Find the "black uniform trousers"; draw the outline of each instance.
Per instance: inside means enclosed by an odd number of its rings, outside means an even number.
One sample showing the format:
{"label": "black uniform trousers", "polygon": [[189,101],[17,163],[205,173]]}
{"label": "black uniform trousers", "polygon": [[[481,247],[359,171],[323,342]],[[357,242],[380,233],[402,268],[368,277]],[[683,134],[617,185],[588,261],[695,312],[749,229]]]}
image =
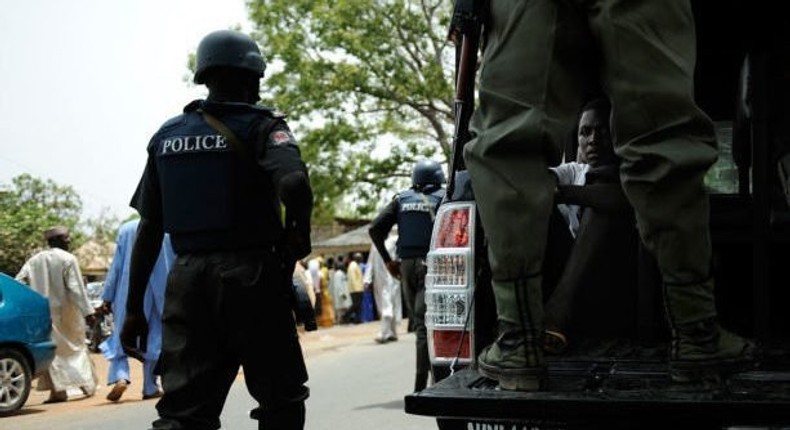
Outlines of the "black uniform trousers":
{"label": "black uniform trousers", "polygon": [[430,363],[427,340],[427,331],[425,323],[426,306],[425,301],[425,279],[427,268],[424,258],[404,258],[401,262],[401,282],[408,305],[411,310],[410,318],[414,319],[408,323],[414,328],[416,339],[416,363],[415,392],[426,388],[430,370]]}
{"label": "black uniform trousers", "polygon": [[283,277],[282,266],[271,252],[220,253],[180,255],[171,270],[168,281],[163,319],[163,339],[160,360],[164,395],[156,405],[160,418],[154,422],[154,429],[214,430],[220,427],[219,417],[229,390],[241,366],[248,391],[260,404],[250,415],[260,421],[259,428],[302,429],[304,424],[304,401],[308,396],[307,375],[287,290],[282,282]]}

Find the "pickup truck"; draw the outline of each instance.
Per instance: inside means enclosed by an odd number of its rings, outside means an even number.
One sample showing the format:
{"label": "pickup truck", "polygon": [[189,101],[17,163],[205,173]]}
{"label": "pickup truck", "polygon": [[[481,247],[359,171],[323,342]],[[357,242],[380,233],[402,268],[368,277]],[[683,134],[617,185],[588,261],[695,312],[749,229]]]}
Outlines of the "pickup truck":
{"label": "pickup truck", "polygon": [[[697,1],[693,3],[697,23],[698,53],[695,95],[700,106],[714,119],[720,143],[720,159],[705,178],[710,187],[710,216],[718,312],[723,326],[758,341],[764,351],[758,369],[736,374],[714,384],[679,384],[670,382],[667,369],[668,328],[664,322],[658,275],[654,260],[637,244],[634,250],[634,273],[624,302],[596,312],[617,315],[629,334],[609,343],[595,342],[562,355],[548,356],[548,386],[537,392],[501,391],[494,382],[479,375],[475,368],[476,354],[496,337],[496,314],[486,257],[485,234],[477,216],[473,190],[458,154],[463,145],[455,144],[451,175],[453,188],[437,213],[427,265],[426,292],[428,338],[434,382],[428,389],[405,396],[406,413],[436,417],[438,429],[497,430],[604,428],[671,428],[790,427],[790,277],[786,266],[790,261],[790,210],[776,201],[782,197],[780,155],[790,153],[790,135],[777,114],[787,109],[790,68],[785,40],[777,34],[763,40],[756,14],[744,14],[750,6],[744,1],[711,2]],[[588,317],[588,331],[595,332],[595,316]]]}

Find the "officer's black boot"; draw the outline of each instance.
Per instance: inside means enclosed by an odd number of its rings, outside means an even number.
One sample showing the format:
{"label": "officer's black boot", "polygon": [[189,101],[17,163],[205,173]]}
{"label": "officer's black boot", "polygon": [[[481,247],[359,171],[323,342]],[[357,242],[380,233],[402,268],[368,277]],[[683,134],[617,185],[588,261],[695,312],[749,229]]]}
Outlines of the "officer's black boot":
{"label": "officer's black boot", "polygon": [[252,417],[259,420],[258,430],[301,430],[304,428],[306,412],[304,402],[294,402],[285,407],[274,410],[268,410]]}

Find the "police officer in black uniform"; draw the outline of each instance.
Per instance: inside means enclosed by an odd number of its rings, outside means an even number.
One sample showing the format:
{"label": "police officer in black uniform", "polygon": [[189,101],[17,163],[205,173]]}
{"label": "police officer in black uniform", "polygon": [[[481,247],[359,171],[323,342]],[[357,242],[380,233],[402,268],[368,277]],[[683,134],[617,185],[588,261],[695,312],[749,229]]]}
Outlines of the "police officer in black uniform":
{"label": "police officer in black uniform", "polygon": [[[282,116],[255,104],[259,99],[259,81],[264,75],[265,63],[255,42],[246,35],[233,31],[219,31],[207,34],[198,47],[195,82],[209,87],[209,97],[189,103],[182,114],[166,122],[149,141],[147,165],[131,203],[141,214],[137,240],[133,249],[127,316],[122,329],[122,344],[130,356],[138,357],[145,348],[146,329],[142,299],[149,273],[158,255],[163,233],[169,232],[177,259],[169,275],[163,319],[163,342],[160,361],[164,395],[156,405],[160,418],[152,424],[155,429],[213,430],[220,427],[219,417],[232,382],[243,365],[248,391],[260,404],[250,415],[259,421],[259,429],[302,429],[304,425],[307,374],[297,334],[289,286],[293,263],[310,252],[310,223],[312,196],[308,175],[293,136]],[[286,207],[284,224],[281,220],[280,203]]]}
{"label": "police officer in black uniform", "polygon": [[[440,163],[430,160],[421,160],[415,164],[412,174],[413,187],[400,193],[383,209],[372,223],[369,232],[373,242],[393,276],[400,278],[406,298],[407,309],[416,334],[416,365],[415,392],[423,390],[427,385],[430,369],[425,318],[426,306],[424,297],[426,268],[425,259],[429,248],[432,229],[437,209],[445,194],[442,184],[446,181]],[[397,222],[398,228],[397,252],[400,262],[393,260],[384,243],[392,228]]]}

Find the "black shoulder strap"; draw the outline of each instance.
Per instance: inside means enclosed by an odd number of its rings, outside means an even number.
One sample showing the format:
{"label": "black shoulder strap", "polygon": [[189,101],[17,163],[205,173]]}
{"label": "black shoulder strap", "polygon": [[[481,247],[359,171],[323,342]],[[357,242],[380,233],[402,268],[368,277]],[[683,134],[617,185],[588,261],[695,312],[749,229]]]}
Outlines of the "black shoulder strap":
{"label": "black shoulder strap", "polygon": [[196,112],[199,113],[206,123],[224,136],[234,150],[240,154],[245,154],[245,148],[233,131],[217,118],[202,109],[197,109]]}
{"label": "black shoulder strap", "polygon": [[[248,153],[246,144],[245,146],[234,132],[221,121],[219,119],[202,109],[198,108],[195,112],[199,113],[206,123],[225,137],[235,151],[243,158]],[[272,118],[264,117],[260,123],[258,128],[257,139],[262,142],[267,139],[272,130],[277,123],[276,118]]]}

